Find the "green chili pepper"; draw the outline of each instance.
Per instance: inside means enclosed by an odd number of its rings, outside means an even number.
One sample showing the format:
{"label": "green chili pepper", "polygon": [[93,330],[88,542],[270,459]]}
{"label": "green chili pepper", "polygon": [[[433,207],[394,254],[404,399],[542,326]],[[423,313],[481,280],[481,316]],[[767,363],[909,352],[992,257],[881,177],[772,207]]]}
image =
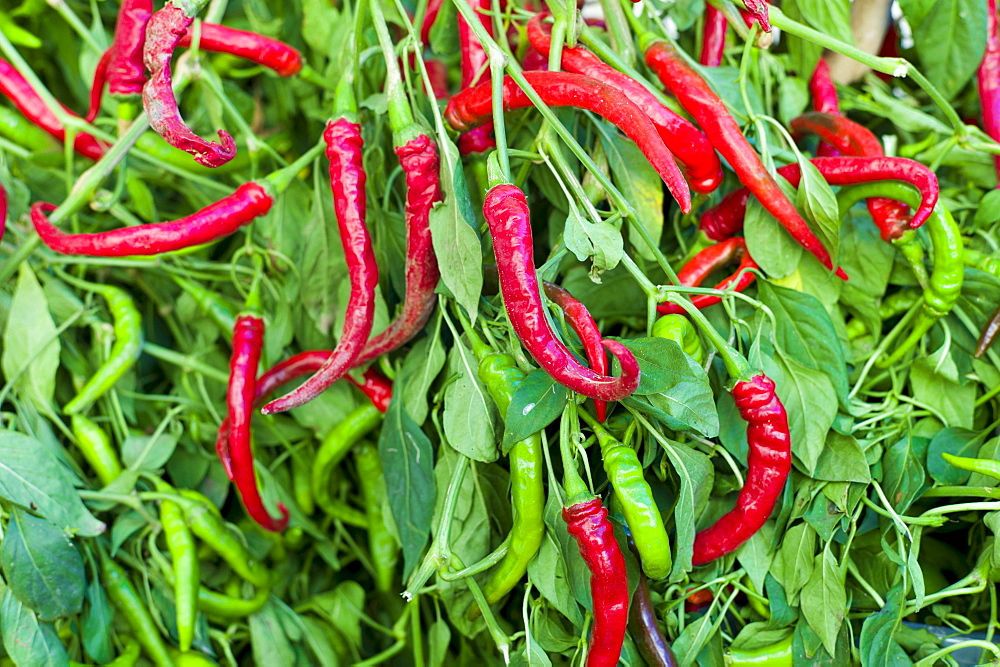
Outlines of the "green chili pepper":
{"label": "green chili pepper", "polygon": [[148,657],[157,665],[173,666],[173,661],[152,617],[145,602],[140,598],[124,570],[112,559],[102,553],[101,560],[102,578],[107,595],[113,604],[122,614]]}
{"label": "green chili pepper", "polygon": [[388,592],[392,588],[400,547],[395,537],[385,524],[383,513],[383,502],[386,496],[386,488],[378,448],[367,442],[363,442],[354,447],[355,464],[364,504],[367,509],[369,523],[368,534],[369,548],[375,574],[376,586],[379,591]]}
{"label": "green chili pepper", "polygon": [[320,507],[329,513],[333,513],[330,492],[330,478],[334,468],[340,462],[353,446],[381,423],[384,414],[371,404],[365,404],[355,409],[333,428],[323,440],[312,464],[312,487],[315,500]]}
{"label": "green chili pepper", "polygon": [[793,633],[790,633],[786,638],[772,645],[752,650],[729,650],[725,658],[726,664],[735,667],[751,667],[755,666],[768,667],[792,667],[793,663],[792,649]]}
{"label": "green chili pepper", "polygon": [[186,523],[184,513],[179,505],[174,502],[165,500],[160,503],[160,519],[168,548],[172,558],[174,580],[173,585],[179,648],[184,652],[190,649],[194,638],[197,613],[197,592],[200,586],[200,564],[193,536]]}
{"label": "green chili pepper", "polygon": [[966,265],[981,270],[994,276],[1000,279],[1000,257],[997,257],[966,248],[964,252],[964,256],[963,260]]}
{"label": "green chili pepper", "polygon": [[[520,582],[527,570],[527,566],[537,553],[545,532],[543,513],[545,501],[542,473],[543,456],[541,434],[537,433],[513,445],[508,454],[510,472],[513,524],[509,535],[507,552],[494,569],[490,578],[482,588],[489,605],[499,601]],[[510,355],[493,352],[469,330],[469,338],[475,354],[480,360],[478,374],[503,415],[507,412],[515,391],[526,375],[517,367],[515,359]],[[473,607],[473,613],[478,613],[478,607]]]}
{"label": "green chili pepper", "polygon": [[244,618],[260,611],[268,600],[270,593],[267,588],[257,588],[256,592],[250,600],[225,595],[203,587],[199,587],[197,594],[197,602],[199,610],[208,615],[221,618],[232,619]]}
{"label": "green chili pepper", "polygon": [[61,159],[61,152],[58,146],[51,136],[23,115],[16,112],[6,107],[0,107],[0,136],[28,149],[33,153],[52,153],[58,155]]}
{"label": "green chili pepper", "polygon": [[187,280],[175,274],[171,274],[171,278],[180,287],[194,300],[197,305],[211,320],[227,339],[231,337],[236,323],[236,312],[228,301],[214,291]]}
{"label": "green chili pepper", "polygon": [[953,466],[960,469],[981,474],[995,479],[1000,480],[1000,462],[988,459],[981,459],[957,456],[943,452],[942,457]]}
{"label": "green chili pepper", "polygon": [[643,468],[635,450],[619,442],[588,413],[581,411],[580,415],[588,422],[598,439],[602,454],[603,466],[625,517],[626,523],[633,537],[644,572],[650,578],[663,578],[669,573],[672,563],[668,536],[650,487],[644,477]]}
{"label": "green chili pepper", "polygon": [[196,651],[188,651],[186,652],[171,648],[170,653],[175,662],[176,667],[216,667],[218,663],[201,653]]}
{"label": "green chili pepper", "polygon": [[113,328],[115,339],[107,360],[100,366],[72,400],[64,406],[64,413],[73,414],[85,411],[98,399],[102,396],[133,366],[139,355],[142,343],[142,326],[141,317],[133,299],[125,290],[109,285],[96,285],[79,281],[73,281],[87,285],[87,288],[99,294],[106,300],[114,323]]}
{"label": "green chili pepper", "polygon": [[[961,291],[963,276],[963,244],[960,230],[948,210],[938,201],[924,227],[928,232],[932,246],[933,268],[923,293],[924,300],[923,307],[911,324],[910,333],[891,354],[876,363],[881,367],[886,367],[896,362],[917,343],[924,334],[940,319],[951,311]],[[843,211],[845,205],[862,197],[883,196],[898,200],[917,208],[920,202],[919,197],[914,190],[900,183],[888,181],[873,185],[861,185],[843,189],[838,196]]]}
{"label": "green chili pepper", "polygon": [[253,560],[245,545],[230,532],[215,506],[201,494],[195,491],[180,488],[176,493],[194,502],[186,503],[182,506],[186,520],[195,536],[208,546],[226,562],[238,576],[258,587],[269,588],[271,581],[271,573],[262,563]]}
{"label": "green chili pepper", "polygon": [[704,350],[696,329],[690,321],[683,315],[674,313],[662,316],[654,324],[652,331],[652,336],[672,340],[678,344],[684,352],[696,360],[699,365],[704,363]]}
{"label": "green chili pepper", "polygon": [[310,475],[312,474],[302,456],[293,455],[291,461],[291,473],[293,493],[296,503],[300,510],[307,516],[312,514],[315,510],[315,498],[312,491]]}
{"label": "green chili pepper", "polygon": [[[910,309],[922,298],[920,291],[913,289],[905,289],[894,293],[883,299],[879,306],[879,316],[883,321],[896,316]],[[855,318],[847,323],[846,327],[849,339],[856,339],[868,333],[864,322],[859,318]]]}
{"label": "green chili pepper", "polygon": [[118,454],[105,431],[93,421],[81,415],[72,415],[71,420],[71,427],[76,440],[76,444],[87,463],[95,473],[102,484],[106,486],[116,479],[123,471]]}
{"label": "green chili pepper", "polygon": [[[140,657],[141,647],[132,636],[126,636],[123,638],[124,646],[121,653],[114,659],[110,662],[104,664],[104,667],[134,667],[137,663]],[[90,666],[71,660],[69,660],[69,667],[90,667]]]}

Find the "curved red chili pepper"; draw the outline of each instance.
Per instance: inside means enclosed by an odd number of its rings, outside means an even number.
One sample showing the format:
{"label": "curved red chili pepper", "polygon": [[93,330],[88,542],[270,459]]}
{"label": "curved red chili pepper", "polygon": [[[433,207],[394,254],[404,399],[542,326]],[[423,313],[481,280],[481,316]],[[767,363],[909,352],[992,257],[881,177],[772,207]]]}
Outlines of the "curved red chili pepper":
{"label": "curved red chili pepper", "polygon": [[444,0],[428,0],[427,7],[421,27],[421,41],[424,45],[429,43],[429,35]]}
{"label": "curved red chili pepper", "polygon": [[978,341],[975,353],[975,358],[981,358],[987,351],[1000,332],[1000,306],[998,306],[985,326]]}
{"label": "curved red chili pepper", "polygon": [[[204,51],[231,54],[248,60],[270,69],[282,77],[292,77],[302,70],[303,62],[300,52],[286,43],[255,32],[241,30],[217,24],[203,22],[201,26],[199,48]],[[189,27],[183,34],[178,45],[184,47],[191,47],[194,31]]]}
{"label": "curved red chili pepper", "polygon": [[[644,112],[654,125],[667,148],[682,164],[687,175],[692,189],[698,192],[707,193],[714,191],[722,181],[722,170],[721,163],[712,145],[706,136],[692,124],[665,106],[641,83],[605,63],[594,54],[582,47],[563,47],[561,66],[568,71],[584,75],[607,84],[621,91]],[[534,16],[527,24],[527,35],[532,47],[547,58],[551,48],[551,27],[543,21],[549,14],[541,13]]]}
{"label": "curved red chili pepper", "polygon": [[595,399],[618,401],[633,393],[639,383],[639,367],[633,354],[621,343],[605,339],[601,343],[617,357],[623,368],[619,378],[602,375],[581,365],[555,334],[546,318],[534,266],[532,236],[528,206],[523,192],[515,186],[503,183],[492,188],[486,195],[483,210],[492,235],[502,296],[508,316],[515,333],[538,364],[559,383],[576,392]]}
{"label": "curved red chili pepper", "polygon": [[[881,145],[873,133],[865,127],[838,114],[813,112],[804,114],[792,120],[790,126],[795,134],[815,133],[825,145],[829,145],[846,156],[885,156]],[[890,242],[903,234],[912,223],[906,205],[888,198],[871,198],[866,202],[870,213],[884,240]]]}
{"label": "curved red chili pepper", "polygon": [[195,19],[173,4],[169,4],[153,14],[148,23],[143,58],[150,75],[142,90],[143,102],[151,128],[172,145],[191,154],[198,163],[208,167],[218,167],[232,159],[236,153],[236,145],[231,135],[224,130],[218,130],[220,143],[208,141],[193,133],[181,118],[172,86],[171,58],[175,49]]}
{"label": "curved red chili pepper", "polygon": [[[560,307],[571,327],[580,339],[590,367],[595,373],[606,375],[608,371],[608,363],[599,328],[586,307],[569,292],[563,288],[547,281],[543,281],[543,288],[548,298]],[[607,414],[607,402],[596,398],[594,404],[598,421],[604,422]]]}
{"label": "curved red chili pepper", "polygon": [[769,21],[768,8],[768,4],[766,0],[743,0],[745,11],[744,19],[747,23],[748,27],[752,27],[752,20],[756,20],[760,25],[763,32],[770,33],[772,29]]}
{"label": "curved red chili pepper", "polygon": [[60,230],[45,217],[57,206],[44,202],[37,202],[31,206],[31,221],[43,243],[51,249],[63,254],[110,257],[152,255],[179,250],[210,242],[230,234],[270,210],[274,200],[263,187],[253,181],[242,185],[232,194],[189,216],[170,222],[146,224],[97,233],[68,234]]}
{"label": "curved red chili pepper", "polygon": [[143,49],[146,38],[147,25],[153,13],[153,5],[151,0],[123,0],[119,8],[114,37],[107,66],[107,79],[109,91],[112,95],[140,95],[146,79],[143,58]]}
{"label": "curved red chili pepper", "polygon": [[791,468],[791,443],[786,411],[776,394],[774,382],[762,373],[746,381],[738,382],[731,392],[741,416],[748,424],[747,435],[748,445],[747,476],[733,509],[708,528],[697,533],[694,542],[693,565],[701,565],[732,552],[752,536],[768,519],[783,489]]}
{"label": "curved red chili pepper", "polygon": [[230,375],[227,396],[228,414],[230,429],[231,478],[249,515],[266,530],[277,532],[282,530],[288,525],[289,515],[287,507],[279,502],[278,507],[281,517],[276,519],[268,514],[259,492],[254,466],[251,433],[251,421],[256,390],[256,375],[263,342],[264,321],[254,316],[244,315],[238,318],[234,327],[233,352],[230,363]]}
{"label": "curved red chili pepper", "polygon": [[330,162],[330,178],[336,216],[349,273],[351,292],[347,307],[347,313],[340,341],[325,363],[305,382],[293,391],[268,406],[291,404],[290,408],[308,402],[327,389],[356,364],[366,345],[372,328],[375,304],[375,290],[378,280],[378,269],[366,223],[365,174],[362,156],[363,144],[360,125],[344,117],[328,123],[324,136],[327,146],[327,156]]}
{"label": "curved red chili pepper", "polygon": [[[488,65],[488,55],[462,14],[457,15],[459,43],[461,60],[461,86],[463,90],[472,87],[481,80]],[[459,136],[458,143],[460,154],[465,155],[488,152],[497,146],[492,134],[494,124],[490,121]],[[491,0],[468,0],[469,4],[490,36],[494,35],[492,16],[486,13],[491,9]]]}
{"label": "curved red chili pepper", "polygon": [[618,664],[628,621],[629,599],[629,590],[624,558],[617,542],[605,508],[600,498],[563,508],[562,514],[569,533],[576,541],[581,555],[591,574],[590,582],[594,619],[586,665],[590,667],[613,667]]}
{"label": "curved red chili pepper", "polygon": [[[333,352],[329,350],[315,350],[300,353],[280,362],[260,375],[256,382],[254,405],[258,405],[270,394],[281,386],[304,375],[311,374],[319,370]],[[363,392],[376,409],[385,414],[392,397],[393,383],[371,366],[363,373],[364,383],[358,383],[350,374],[343,377]],[[224,467],[228,478],[232,480],[232,462],[229,443],[230,421],[227,415],[219,426],[216,443],[217,454]]]}
{"label": "curved red chili pepper", "polygon": [[699,63],[704,66],[717,67],[721,65],[723,57],[728,24],[724,13],[713,6],[707,4],[704,19],[702,48],[699,58]]}
{"label": "curved red chili pepper", "polygon": [[[809,81],[809,87],[813,110],[816,112],[840,115],[838,95],[830,74],[829,66],[826,60],[821,58],[818,62]],[[836,157],[842,153],[829,144],[821,141],[817,149],[817,157]]]}
{"label": "curved red chili pepper", "polygon": [[[66,131],[55,114],[48,107],[35,90],[9,62],[0,57],[0,93],[12,101],[21,113],[39,127],[61,142],[65,142]],[[88,133],[77,133],[74,139],[74,151],[93,160],[98,160],[106,151],[108,146]],[[69,110],[63,107],[69,115],[76,115]]]}
{"label": "curved red chili pepper", "polygon": [[[691,207],[690,191],[671,154],[648,117],[629,97],[615,87],[583,75],[566,72],[524,72],[523,75],[541,98],[544,103],[552,107],[574,107],[594,112],[615,125],[631,138],[657,171],[684,213],[689,212]],[[493,116],[491,81],[487,81],[457,94],[449,102],[445,110],[445,118],[453,128],[464,130],[479,125]],[[503,80],[503,106],[506,111],[534,106],[528,97],[508,75]]]}
{"label": "curved red chili pepper", "polygon": [[[696,254],[677,274],[680,284],[691,287],[699,286],[712,271],[735,259],[740,259],[740,264],[734,273],[717,284],[714,288],[719,290],[730,289],[741,291],[754,282],[756,275],[751,269],[760,268],[747,251],[745,239],[741,237],[733,237],[708,247]],[[721,297],[703,294],[692,296],[691,300],[695,307],[702,309],[720,302]],[[686,310],[671,302],[657,305],[658,312],[662,314],[685,314]]]}
{"label": "curved red chili pepper", "polygon": [[[984,130],[993,140],[1000,140],[1000,38],[998,34],[997,7],[996,0],[987,0],[987,43],[985,52],[977,73],[978,88],[982,113]],[[995,169],[1000,176],[1000,156],[994,156]]]}
{"label": "curved red chili pepper", "polygon": [[[829,269],[834,268],[829,253],[782,191],[753,148],[742,135],[740,128],[722,100],[715,94],[704,79],[690,67],[674,46],[664,42],[654,42],[646,51],[646,62],[685,109],[695,118],[718,151],[725,157],[743,184],[751,189],[765,207],[800,245],[816,257]],[[835,274],[846,280],[846,274],[838,267]]]}
{"label": "curved red chili pepper", "polygon": [[[917,188],[921,194],[921,204],[912,217],[911,226],[922,224],[929,217],[938,199],[938,184],[935,174],[925,165],[906,158],[874,157],[832,157],[828,158],[814,158],[810,160],[830,185],[845,185],[886,180],[901,180]],[[750,192],[744,187],[726,195],[719,204],[705,211],[700,217],[699,226],[712,240],[723,240],[730,237],[742,228]],[[777,172],[794,186],[798,186],[801,175],[799,165],[795,163],[778,168]]]}

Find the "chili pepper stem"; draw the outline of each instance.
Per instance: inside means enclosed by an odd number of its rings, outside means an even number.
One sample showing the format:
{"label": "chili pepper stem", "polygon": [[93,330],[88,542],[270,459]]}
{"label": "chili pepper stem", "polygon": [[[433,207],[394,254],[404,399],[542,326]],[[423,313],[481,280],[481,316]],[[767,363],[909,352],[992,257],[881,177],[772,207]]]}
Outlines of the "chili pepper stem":
{"label": "chili pepper stem", "polygon": [[411,108],[403,87],[403,82],[396,56],[379,0],[370,0],[369,5],[376,34],[382,51],[386,69],[385,91],[387,96],[389,123],[392,130],[395,145],[402,145],[416,138],[421,132],[415,122]]}
{"label": "chili pepper stem", "polygon": [[277,192],[282,192],[291,184],[308,165],[319,157],[325,151],[325,143],[322,139],[291,164],[268,175],[262,181],[270,186]]}

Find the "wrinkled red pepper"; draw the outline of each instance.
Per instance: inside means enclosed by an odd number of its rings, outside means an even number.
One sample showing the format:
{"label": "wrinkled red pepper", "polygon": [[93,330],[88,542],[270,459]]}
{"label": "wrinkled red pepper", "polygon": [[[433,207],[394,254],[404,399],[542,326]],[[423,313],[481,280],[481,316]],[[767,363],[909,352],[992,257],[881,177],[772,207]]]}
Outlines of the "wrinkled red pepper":
{"label": "wrinkled red pepper", "polygon": [[[996,0],[987,0],[987,43],[985,52],[977,73],[978,88],[982,113],[984,130],[992,139],[1000,141],[1000,37],[998,33],[997,8]],[[993,158],[998,176],[1000,176],[1000,155]]]}
{"label": "wrinkled red pepper", "polygon": [[717,67],[721,65],[723,59],[728,23],[723,12],[708,4],[704,17],[703,36],[702,47],[699,58],[699,63],[704,66]]}
{"label": "wrinkled red pepper", "polygon": [[[730,289],[741,291],[754,282],[756,276],[752,269],[757,269],[758,265],[752,258],[747,250],[745,240],[741,237],[733,237],[708,247],[696,254],[677,274],[680,284],[691,287],[699,286],[711,272],[738,258],[740,262],[737,271],[714,286],[716,290]],[[692,296],[691,300],[695,307],[702,309],[721,302],[721,298],[717,296],[702,294]],[[657,305],[658,312],[662,314],[684,314],[686,310],[671,302]]]}

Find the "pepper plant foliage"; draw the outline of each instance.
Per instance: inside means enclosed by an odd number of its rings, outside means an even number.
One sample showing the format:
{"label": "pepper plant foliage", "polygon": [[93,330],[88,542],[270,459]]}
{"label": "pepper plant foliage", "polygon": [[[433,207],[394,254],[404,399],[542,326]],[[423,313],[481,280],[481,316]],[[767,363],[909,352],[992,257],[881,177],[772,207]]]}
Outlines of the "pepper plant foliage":
{"label": "pepper plant foliage", "polygon": [[[540,9],[552,13],[550,69],[558,68],[560,49],[585,48],[654,91],[658,103],[679,111],[642,56],[651,39],[667,39],[697,60],[709,6],[702,0],[587,3],[584,22],[574,3],[480,3],[299,0],[189,3],[204,21],[266,35],[298,49],[306,66],[289,77],[230,53],[191,49],[171,62],[183,119],[201,138],[225,127],[236,141],[237,157],[211,170],[144,129],[140,98],[106,96],[92,125],[80,120],[101,55],[113,40],[119,2],[22,0],[0,8],[0,50],[68,136],[88,136],[79,155],[22,115],[23,92],[0,85],[0,180],[8,207],[0,254],[0,661],[19,665],[132,663],[179,664],[579,664],[589,654],[614,661],[608,623],[594,617],[626,592],[648,622],[630,621],[620,653],[621,664],[642,665],[659,635],[683,665],[713,665],[772,657],[779,664],[973,664],[998,660],[996,582],[1000,574],[1000,349],[974,357],[980,333],[1000,301],[1000,203],[995,162],[1000,146],[978,127],[983,111],[976,76],[988,44],[986,0],[901,1],[882,58],[855,49],[848,0],[786,0],[769,15],[779,40],[746,28],[733,4],[712,0],[732,20],[720,67],[692,66],[719,95],[768,169],[799,162],[801,184],[780,186],[849,280],[840,280],[802,246],[751,196],[742,229],[758,277],[745,291],[665,285],[710,241],[698,229],[699,216],[741,185],[727,164],[722,184],[683,215],[641,149],[601,116],[574,108],[526,109],[495,116],[496,158],[461,154],[443,111],[463,80],[461,16],[474,5],[491,37],[481,82],[545,62],[525,38],[525,25]],[[385,415],[345,381],[293,411],[252,418],[256,479],[271,517],[285,504],[291,520],[283,532],[267,532],[249,518],[215,449],[218,426],[226,418],[233,322],[240,313],[264,319],[261,372],[305,350],[332,350],[345,327],[352,290],[319,141],[347,80],[362,129],[368,224],[379,274],[371,332],[384,331],[407,297],[406,180],[393,151],[399,99],[438,148],[441,193],[428,218],[440,273],[436,304],[419,334],[372,365],[393,382]],[[593,402],[561,385],[527,354],[504,307],[483,200],[496,182],[514,183],[528,198],[537,274],[585,304],[601,332],[640,364],[638,386],[596,426]],[[883,196],[917,207],[913,190],[895,183],[831,186],[806,159],[822,149],[814,136],[791,137],[788,123],[811,108],[809,80],[820,59],[859,58],[873,70],[837,88],[841,113],[874,133],[886,155],[913,159],[935,172],[941,195],[926,226],[885,243],[862,199]],[[762,527],[732,553],[694,567],[696,535],[732,509],[758,453],[730,388],[760,372],[772,379],[787,416],[793,467]],[[268,183],[271,210],[213,244],[151,256],[76,256],[43,246],[28,213],[35,201],[61,205],[51,223],[66,233],[98,232],[184,218],[250,182]],[[605,580],[568,532],[562,509],[596,496],[610,512],[601,548],[621,550],[628,582]],[[697,320],[652,326],[668,293],[679,302],[704,293],[723,297]],[[546,317],[580,364],[591,361],[572,314],[550,304]],[[638,556],[656,552],[659,578],[646,580]],[[377,37],[383,15],[395,51],[387,61]],[[652,508],[663,524],[625,525]],[[732,375],[739,358],[747,360],[746,378]]]}

